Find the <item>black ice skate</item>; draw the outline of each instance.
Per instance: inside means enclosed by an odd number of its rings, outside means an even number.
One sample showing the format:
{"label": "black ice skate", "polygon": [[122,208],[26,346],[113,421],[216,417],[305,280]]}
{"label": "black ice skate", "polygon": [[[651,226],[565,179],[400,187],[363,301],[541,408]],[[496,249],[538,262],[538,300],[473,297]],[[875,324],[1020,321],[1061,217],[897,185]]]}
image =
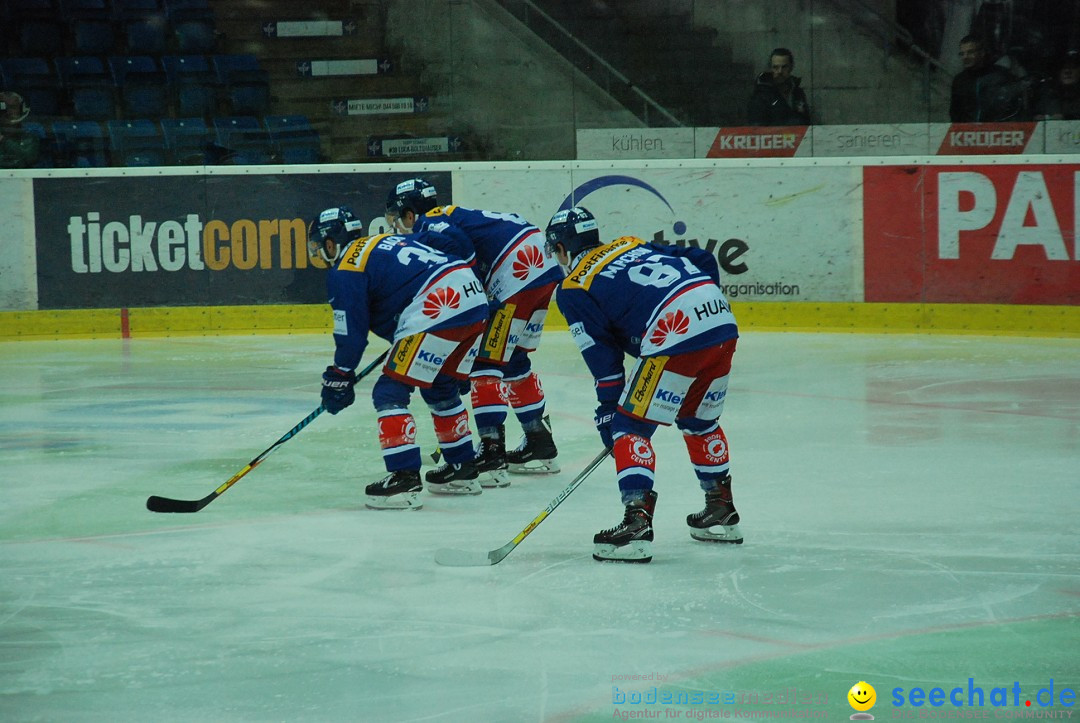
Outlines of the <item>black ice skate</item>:
{"label": "black ice skate", "polygon": [[421,509],[420,494],[423,488],[421,484],[418,470],[399,470],[391,473],[378,482],[369,485],[365,488],[366,496],[366,506],[373,509]]}
{"label": "black ice skate", "polygon": [[692,538],[703,541],[742,544],[743,538],[738,526],[740,517],[734,506],[732,498],[730,476],[723,477],[716,489],[706,493],[706,504],[703,510],[687,516],[687,524],[691,529],[690,533]]}
{"label": "black ice skate", "polygon": [[475,464],[471,461],[458,465],[445,463],[425,474],[425,479],[428,491],[434,494],[449,495],[481,495],[482,489],[478,479],[479,474]]}
{"label": "black ice skate", "polygon": [[475,462],[477,469],[480,474],[480,485],[485,488],[500,488],[509,486],[510,482],[508,470],[507,454],[505,448],[505,430],[500,426],[498,438],[481,437],[480,452]]}
{"label": "black ice skate", "polygon": [[553,474],[561,471],[556,459],[558,453],[550,430],[545,421],[544,426],[538,431],[526,431],[524,440],[516,449],[507,453],[510,474]]}
{"label": "black ice skate", "polygon": [[653,538],[652,521],[657,495],[653,490],[645,491],[644,499],[632,502],[627,505],[622,523],[613,528],[601,531],[594,536],[594,546],[593,559],[600,561],[616,561],[640,563],[648,563],[652,560],[651,545]]}

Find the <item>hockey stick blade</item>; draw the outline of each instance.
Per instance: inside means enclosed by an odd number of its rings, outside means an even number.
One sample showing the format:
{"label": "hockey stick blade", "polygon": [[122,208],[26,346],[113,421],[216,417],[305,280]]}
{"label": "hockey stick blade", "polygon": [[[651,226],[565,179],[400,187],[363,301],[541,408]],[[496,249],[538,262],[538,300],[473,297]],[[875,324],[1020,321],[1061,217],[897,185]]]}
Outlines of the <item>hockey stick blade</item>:
{"label": "hockey stick blade", "polygon": [[502,561],[588,477],[606,458],[611,452],[611,448],[606,448],[565,488],[558,494],[540,514],[536,517],[513,539],[501,547],[487,552],[466,551],[448,548],[442,548],[436,551],[435,562],[441,565],[455,567],[473,567],[492,566]]}
{"label": "hockey stick blade", "polygon": [[192,513],[197,512],[207,505],[216,495],[215,494],[201,500],[182,500],[163,497],[154,495],[149,497],[146,502],[147,509],[153,512],[164,513]]}
{"label": "hockey stick blade", "polygon": [[[199,511],[227,490],[258,465],[275,450],[294,437],[325,410],[325,406],[321,405],[224,483],[208,495],[199,500],[184,500],[168,498],[154,495],[147,499],[146,506],[149,511],[159,513],[194,513]],[[381,364],[388,354],[388,350],[381,354],[356,376],[357,383]]]}

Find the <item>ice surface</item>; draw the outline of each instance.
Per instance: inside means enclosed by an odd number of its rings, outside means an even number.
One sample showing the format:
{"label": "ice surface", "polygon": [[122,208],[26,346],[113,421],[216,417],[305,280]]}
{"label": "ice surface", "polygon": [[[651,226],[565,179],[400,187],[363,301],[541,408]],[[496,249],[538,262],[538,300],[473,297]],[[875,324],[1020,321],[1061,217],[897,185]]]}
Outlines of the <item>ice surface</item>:
{"label": "ice surface", "polygon": [[[592,533],[622,518],[612,463],[607,461],[500,564],[476,569],[441,567],[432,558],[440,546],[485,552],[511,541],[601,449],[592,427],[592,383],[566,332],[552,332],[537,355],[563,471],[552,477],[514,477],[512,486],[464,499],[430,497],[417,512],[366,510],[361,489],[382,471],[367,380],[358,386],[358,404],[336,416],[324,414],[199,514],[155,515],[143,506],[151,493],[195,500],[211,492],[315,408],[332,340],[320,335],[0,343],[0,478],[0,721],[445,721],[610,720],[631,714],[684,719],[761,714],[848,719],[847,689],[862,680],[877,688],[876,719],[965,709],[893,706],[894,689],[964,687],[982,687],[989,714],[1080,713],[1059,703],[1062,690],[1080,684],[1080,340],[967,337],[747,333],[740,342],[724,419],[746,544],[732,547],[691,541],[682,518],[702,503],[680,436],[674,429],[659,430],[655,560],[649,565],[598,564],[590,558]],[[1020,706],[989,708],[991,689],[1021,684]],[[430,422],[418,397],[413,402],[425,448],[435,448]],[[1043,709],[1034,696],[1052,680],[1059,705]]]}

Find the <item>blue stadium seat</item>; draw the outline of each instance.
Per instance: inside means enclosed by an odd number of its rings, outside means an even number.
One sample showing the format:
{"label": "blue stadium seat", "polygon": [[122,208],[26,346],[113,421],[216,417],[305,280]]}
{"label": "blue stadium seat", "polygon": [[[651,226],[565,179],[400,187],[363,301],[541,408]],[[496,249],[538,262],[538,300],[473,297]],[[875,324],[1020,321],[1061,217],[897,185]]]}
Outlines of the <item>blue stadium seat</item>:
{"label": "blue stadium seat", "polygon": [[188,55],[184,56],[163,56],[162,61],[168,81],[173,93],[176,107],[176,114],[181,117],[198,116],[213,116],[217,110],[217,88],[216,77],[212,71],[207,57],[203,55]]}
{"label": "blue stadium seat", "polygon": [[116,90],[111,77],[100,59],[94,56],[77,56],[57,58],[57,69],[71,102],[72,112],[77,119],[96,120],[106,120],[116,117]]}
{"label": "blue stadium seat", "polygon": [[162,130],[151,120],[139,119],[141,120],[113,120],[106,123],[111,153],[112,166],[134,166],[139,167],[167,165],[167,150]]}
{"label": "blue stadium seat", "polygon": [[169,92],[164,71],[156,59],[149,56],[115,56],[108,59],[113,82],[119,90],[124,112],[128,117],[161,117],[167,114]]}
{"label": "blue stadium seat", "polygon": [[214,12],[204,0],[168,0],[166,7],[167,17],[175,35],[178,52],[182,54],[207,54],[215,52],[217,43]]}
{"label": "blue stadium seat", "polygon": [[64,161],[61,165],[69,167],[103,167],[108,165],[105,135],[97,121],[75,120],[73,121],[57,121],[52,124],[52,133],[56,139],[59,152]]}
{"label": "blue stadium seat", "polygon": [[39,138],[39,156],[36,168],[50,168],[56,166],[56,151],[55,140],[42,123],[31,121],[27,121],[22,124],[23,129],[28,133],[35,135]]}
{"label": "blue stadium seat", "polygon": [[254,165],[272,163],[274,159],[269,134],[254,116],[241,116],[239,117],[221,117],[213,119],[213,125],[218,146],[223,150],[224,156],[222,162],[229,165]]}
{"label": "blue stadium seat", "polygon": [[17,36],[18,52],[24,55],[36,55],[52,57],[58,56],[64,52],[64,39],[67,29],[66,24],[57,19],[39,18],[30,18],[18,21]]}
{"label": "blue stadium seat", "polygon": [[160,0],[112,0],[113,12],[117,21],[122,22],[138,18],[146,18],[165,15],[165,11]]}
{"label": "blue stadium seat", "polygon": [[172,163],[179,165],[206,165],[210,164],[209,145],[212,139],[211,132],[203,118],[178,118],[176,119],[162,119],[161,125],[166,144]]}
{"label": "blue stadium seat", "polygon": [[288,164],[310,164],[319,163],[322,159],[320,138],[307,117],[302,115],[266,116],[263,121],[281,163]]}
{"label": "blue stadium seat", "polygon": [[0,73],[3,77],[4,87],[20,93],[29,105],[35,117],[61,115],[63,110],[63,94],[60,78],[48,61],[43,58],[0,58]]}
{"label": "blue stadium seat", "polygon": [[212,56],[212,64],[229,106],[229,111],[233,116],[254,115],[259,116],[264,114],[269,107],[270,99],[269,80],[267,72],[262,68],[256,56],[249,54]]}
{"label": "blue stadium seat", "polygon": [[105,0],[62,0],[63,15],[71,24],[72,53],[76,55],[105,55],[113,52],[115,44],[112,13]]}

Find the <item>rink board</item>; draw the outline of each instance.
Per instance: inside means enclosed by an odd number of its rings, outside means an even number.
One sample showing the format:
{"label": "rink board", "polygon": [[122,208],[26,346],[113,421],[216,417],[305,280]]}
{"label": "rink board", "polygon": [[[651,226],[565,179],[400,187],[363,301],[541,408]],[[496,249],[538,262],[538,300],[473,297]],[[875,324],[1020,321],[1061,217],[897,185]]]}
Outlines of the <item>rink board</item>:
{"label": "rink board", "polygon": [[745,328],[1076,335],[1080,326],[1080,257],[1075,234],[1080,166],[1071,155],[829,159],[773,158],[392,165],[11,171],[0,174],[0,211],[13,220],[0,231],[0,338],[131,336],[326,331],[325,270],[305,256],[307,221],[326,206],[347,205],[367,222],[370,234],[385,231],[382,213],[386,190],[401,179],[423,174],[437,185],[441,197],[463,206],[515,213],[542,227],[555,210],[584,204],[599,217],[603,236],[634,235],[660,243],[707,248],[719,260],[724,290]]}

